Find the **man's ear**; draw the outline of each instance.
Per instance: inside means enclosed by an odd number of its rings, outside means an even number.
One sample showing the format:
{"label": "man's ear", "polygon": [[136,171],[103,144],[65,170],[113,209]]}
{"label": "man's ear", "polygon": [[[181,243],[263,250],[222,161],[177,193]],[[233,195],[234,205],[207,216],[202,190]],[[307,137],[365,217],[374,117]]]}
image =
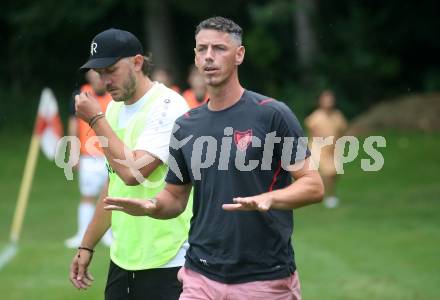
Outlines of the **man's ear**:
{"label": "man's ear", "polygon": [[241,65],[244,59],[245,53],[245,47],[243,46],[239,46],[236,51],[235,62],[236,66]]}
{"label": "man's ear", "polygon": [[134,56],[134,65],[135,71],[141,71],[142,69],[142,68],[144,61],[144,57],[142,55],[138,54],[139,55]]}

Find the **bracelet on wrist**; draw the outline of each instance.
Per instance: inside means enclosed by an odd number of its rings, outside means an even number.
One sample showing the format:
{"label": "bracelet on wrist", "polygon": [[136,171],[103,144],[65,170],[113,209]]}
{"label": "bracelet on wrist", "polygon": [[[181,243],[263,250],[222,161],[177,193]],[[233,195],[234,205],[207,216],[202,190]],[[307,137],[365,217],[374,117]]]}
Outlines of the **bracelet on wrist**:
{"label": "bracelet on wrist", "polygon": [[105,117],[104,115],[100,115],[96,117],[93,121],[92,123],[91,121],[90,128],[94,129],[93,128],[95,124],[96,124],[98,120]]}
{"label": "bracelet on wrist", "polygon": [[96,250],[87,247],[83,247],[82,246],[78,247],[78,250],[85,250],[89,252],[93,255],[95,251]]}
{"label": "bracelet on wrist", "polygon": [[92,117],[89,121],[88,123],[90,127],[92,127],[94,123],[95,123],[97,119],[104,116],[104,113],[100,111],[100,112],[97,113],[93,116]]}

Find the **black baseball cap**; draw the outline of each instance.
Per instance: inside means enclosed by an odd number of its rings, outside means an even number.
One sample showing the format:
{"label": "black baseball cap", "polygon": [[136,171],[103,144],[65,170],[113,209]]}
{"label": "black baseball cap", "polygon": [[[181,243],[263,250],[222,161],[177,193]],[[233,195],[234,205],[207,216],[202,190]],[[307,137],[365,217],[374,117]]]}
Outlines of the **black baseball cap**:
{"label": "black baseball cap", "polygon": [[130,32],[118,29],[112,28],[104,31],[96,35],[92,41],[90,47],[90,56],[88,61],[84,65],[80,67],[80,71],[86,71],[95,68],[104,68],[112,65],[122,58],[134,56],[138,54],[144,55],[143,47],[138,39]]}

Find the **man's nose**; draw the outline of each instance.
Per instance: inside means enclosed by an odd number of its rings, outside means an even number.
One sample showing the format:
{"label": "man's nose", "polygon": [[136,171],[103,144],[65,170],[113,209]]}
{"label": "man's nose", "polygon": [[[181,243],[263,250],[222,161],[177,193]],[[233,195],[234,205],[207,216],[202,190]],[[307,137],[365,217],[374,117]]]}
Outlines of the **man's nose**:
{"label": "man's nose", "polygon": [[214,53],[212,47],[208,47],[206,53],[205,57],[205,61],[212,61],[214,58]]}

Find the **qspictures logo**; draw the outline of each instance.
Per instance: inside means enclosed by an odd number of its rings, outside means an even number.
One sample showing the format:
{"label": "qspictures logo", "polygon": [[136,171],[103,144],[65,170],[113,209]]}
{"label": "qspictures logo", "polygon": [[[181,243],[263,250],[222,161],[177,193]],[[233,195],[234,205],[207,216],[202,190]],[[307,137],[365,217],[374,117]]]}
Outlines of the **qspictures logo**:
{"label": "qspictures logo", "polygon": [[[314,137],[310,139],[306,137],[280,137],[274,132],[267,133],[263,140],[251,134],[253,130],[237,131],[230,127],[223,128],[224,135],[220,140],[210,136],[201,136],[196,138],[191,134],[181,140],[177,139],[175,134],[179,130],[179,126],[175,126],[170,141],[170,148],[176,150],[186,147],[191,147],[190,167],[195,180],[201,180],[201,169],[212,167],[218,158],[217,170],[227,171],[232,167],[242,172],[250,172],[259,168],[263,170],[270,170],[274,159],[281,162],[281,167],[287,171],[293,171],[301,169],[304,165],[309,145],[311,145],[312,152],[311,169],[318,170],[324,153],[328,153],[328,149],[332,148],[332,162],[337,174],[344,174],[344,165],[353,162],[362,152],[368,156],[360,160],[360,166],[363,171],[370,172],[380,171],[384,167],[385,160],[379,149],[386,147],[386,139],[382,136],[369,136],[362,141],[353,136],[343,136],[336,139],[332,136],[326,137]],[[67,180],[73,180],[73,168],[79,161],[80,140],[74,136],[65,136],[58,143],[55,162],[57,166],[64,169],[64,173]],[[128,167],[139,183],[145,186],[158,186],[162,181],[151,182],[142,176],[139,170],[149,164],[154,160],[150,155],[136,160],[130,148],[124,147],[125,159],[118,159],[113,162]],[[85,147],[89,153],[96,153],[97,146],[108,147],[108,140],[101,135],[88,140]],[[168,160],[169,168],[179,179],[183,179],[179,164],[171,153]],[[260,149],[262,153],[261,159],[251,159],[246,156],[251,148]],[[276,143],[282,149],[280,157],[274,157],[274,150]],[[230,157],[235,150],[235,154],[232,165]],[[232,147],[233,142],[236,147]]]}

